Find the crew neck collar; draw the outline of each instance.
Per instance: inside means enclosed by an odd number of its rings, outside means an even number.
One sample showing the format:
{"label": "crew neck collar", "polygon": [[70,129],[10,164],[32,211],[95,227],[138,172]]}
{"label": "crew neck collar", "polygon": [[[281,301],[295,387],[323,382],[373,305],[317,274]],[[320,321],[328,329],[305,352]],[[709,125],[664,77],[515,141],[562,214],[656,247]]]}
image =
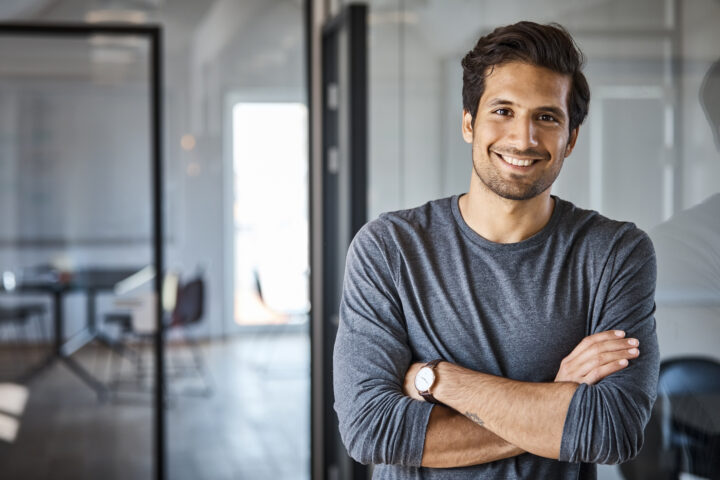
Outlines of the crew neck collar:
{"label": "crew neck collar", "polygon": [[451,206],[453,217],[461,230],[469,240],[481,247],[497,250],[517,250],[531,247],[543,242],[547,237],[553,233],[561,216],[562,211],[564,207],[564,202],[556,196],[551,195],[554,201],[553,211],[549,220],[545,226],[538,232],[530,237],[522,241],[513,243],[501,243],[493,242],[483,237],[472,229],[463,218],[459,208],[459,199],[461,195],[455,195],[451,197]]}

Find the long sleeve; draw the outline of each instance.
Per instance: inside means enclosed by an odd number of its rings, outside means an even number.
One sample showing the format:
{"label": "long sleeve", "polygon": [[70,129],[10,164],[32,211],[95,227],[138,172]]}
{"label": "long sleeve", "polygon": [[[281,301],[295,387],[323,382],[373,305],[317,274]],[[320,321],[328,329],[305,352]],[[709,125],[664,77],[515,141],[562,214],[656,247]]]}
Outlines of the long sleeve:
{"label": "long sleeve", "polygon": [[611,329],[622,329],[631,337],[639,339],[641,354],[624,369],[593,385],[582,384],[576,391],[569,407],[564,427],[560,456],[562,461],[608,464],[625,462],[635,456],[642,446],[644,428],[649,419],[652,407],[655,401],[659,366],[659,355],[654,316],[654,295],[656,276],[656,265],[653,247],[648,237],[636,228],[624,233],[606,264],[594,306],[599,316],[593,323],[593,333]]}
{"label": "long sleeve", "polygon": [[383,227],[380,222],[373,222],[363,228],[352,242],[347,258],[339,327],[334,350],[334,379],[335,409],[338,415],[341,437],[350,455],[361,463],[381,463],[420,467],[427,423],[433,405],[415,401],[402,394],[402,382],[412,359],[402,310],[393,279],[390,254],[384,247],[381,236],[375,231]]}

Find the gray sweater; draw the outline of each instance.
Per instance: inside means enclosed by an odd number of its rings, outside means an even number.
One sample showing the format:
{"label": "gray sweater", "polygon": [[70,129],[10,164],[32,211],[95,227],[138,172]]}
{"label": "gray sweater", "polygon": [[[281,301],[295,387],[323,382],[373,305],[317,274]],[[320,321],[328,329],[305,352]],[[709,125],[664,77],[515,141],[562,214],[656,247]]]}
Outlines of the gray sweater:
{"label": "gray sweater", "polygon": [[[643,443],[643,430],[655,399],[659,360],[654,318],[655,258],[652,245],[646,234],[630,223],[613,221],[557,198],[553,214],[545,228],[527,240],[512,244],[495,244],[478,235],[461,219],[457,196],[427,203],[414,209],[385,214],[363,227],[352,243],[348,253],[339,328],[334,351],[334,389],[341,436],[351,456],[360,462],[377,464],[373,478],[384,479],[547,479],[595,478],[595,463],[619,463],[634,457]],[[592,386],[581,384],[571,400],[564,428],[559,461],[526,454],[478,466],[449,469],[420,468],[425,435],[432,404],[410,399],[402,394],[402,382],[410,363],[441,358],[474,370],[521,381],[552,382],[562,361],[586,335],[617,328],[640,340],[641,355],[627,367]]]}

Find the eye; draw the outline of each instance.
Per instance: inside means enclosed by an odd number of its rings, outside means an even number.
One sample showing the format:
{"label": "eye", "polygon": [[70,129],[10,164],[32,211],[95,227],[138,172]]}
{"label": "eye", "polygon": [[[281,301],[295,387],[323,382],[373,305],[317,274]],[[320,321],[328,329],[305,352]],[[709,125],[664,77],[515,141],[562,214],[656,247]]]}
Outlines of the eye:
{"label": "eye", "polygon": [[538,118],[542,121],[553,122],[557,123],[558,121],[553,115],[549,114],[541,114]]}
{"label": "eye", "polygon": [[501,108],[493,111],[493,113],[503,116],[508,116],[512,113],[511,112],[509,109],[505,108]]}

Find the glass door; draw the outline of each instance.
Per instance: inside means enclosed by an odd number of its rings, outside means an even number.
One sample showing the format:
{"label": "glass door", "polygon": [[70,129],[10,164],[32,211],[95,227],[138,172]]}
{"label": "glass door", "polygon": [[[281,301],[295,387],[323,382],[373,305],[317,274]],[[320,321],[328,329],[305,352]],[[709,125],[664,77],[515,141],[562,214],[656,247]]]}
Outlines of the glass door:
{"label": "glass door", "polygon": [[[163,391],[162,386],[162,329],[158,329],[160,286],[153,272],[162,270],[161,192],[160,33],[159,27],[28,24],[0,24],[0,179],[0,272],[0,460],[4,478],[163,478]],[[143,395],[130,401],[118,394],[116,365],[128,362],[143,365]],[[125,307],[141,298],[146,308],[136,313]],[[130,335],[139,323],[146,327],[143,337]]]}

